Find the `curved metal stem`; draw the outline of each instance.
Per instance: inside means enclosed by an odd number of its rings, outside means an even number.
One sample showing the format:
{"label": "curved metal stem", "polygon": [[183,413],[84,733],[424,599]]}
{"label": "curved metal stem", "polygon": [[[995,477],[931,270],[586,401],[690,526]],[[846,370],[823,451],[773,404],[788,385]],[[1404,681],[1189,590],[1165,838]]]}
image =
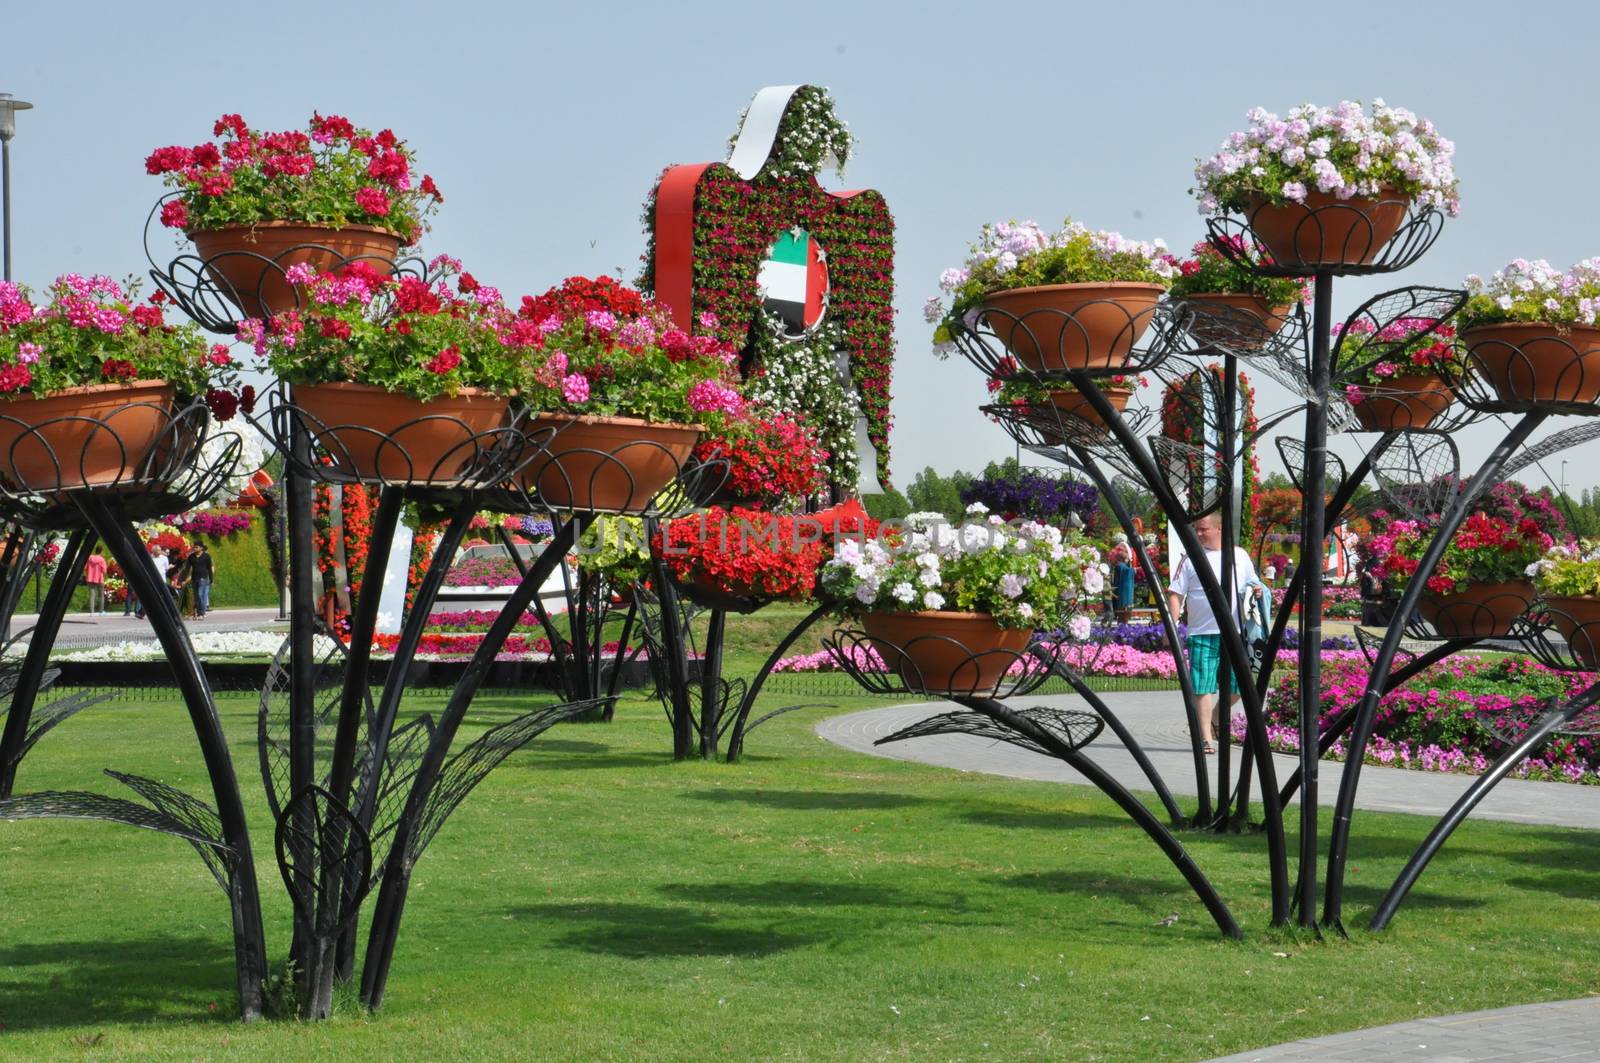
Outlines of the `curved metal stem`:
{"label": "curved metal stem", "polygon": [[575,521],[568,521],[556,535],[554,542],[530,567],[479,644],[440,715],[431,740],[416,771],[404,811],[397,820],[375,908],[362,977],[362,1002],[375,1011],[381,1006],[407,893],[413,858],[411,850],[429,796],[443,766],[456,733],[495,658],[531,600],[571,546],[577,529]]}
{"label": "curved metal stem", "polygon": [[[1262,778],[1264,816],[1267,835],[1269,868],[1272,885],[1272,925],[1282,925],[1289,920],[1289,886],[1286,843],[1281,807],[1277,800],[1278,785],[1257,691],[1246,686],[1242,693],[1251,746]],[[1148,454],[1090,376],[1074,372],[1072,382],[1110,428],[1128,459],[1133,462],[1164,510],[1175,515],[1184,512]],[[1238,676],[1249,676],[1248,656],[1236,624],[1232,620],[1234,605],[1227,600],[1208,565],[1196,565],[1195,572],[1214,614],[1219,620],[1226,665]],[[1204,558],[1204,551],[1192,529],[1179,519],[1170,522],[1187,555]]]}
{"label": "curved metal stem", "polygon": [[192,722],[211,784],[225,844],[229,851],[229,894],[232,907],[237,977],[242,1017],[248,1020],[261,1016],[262,987],[266,972],[265,941],[255,872],[246,819],[226,740],[205,674],[185,631],[174,600],[130,524],[93,492],[79,492],[73,499],[120,564],[131,587],[138,593],[172,669]]}
{"label": "curved metal stem", "polygon": [[1341,783],[1330,836],[1327,879],[1324,900],[1323,922],[1343,933],[1342,918],[1343,884],[1357,787],[1379,700],[1394,657],[1404,633],[1404,618],[1412,615],[1426,584],[1471,506],[1516,449],[1549,414],[1539,412],[1526,414],[1510,431],[1442,517],[1429,544],[1407,584],[1396,613],[1397,621],[1389,625],[1370,674],[1367,692],[1360,703]]}
{"label": "curved metal stem", "polygon": [[1011,729],[1025,735],[1082,774],[1117,804],[1157,845],[1180,872],[1211,915],[1224,936],[1237,939],[1243,937],[1242,931],[1223,900],[1193,859],[1160,820],[1111,776],[1086,756],[1063,743],[1054,735],[999,702],[987,699],[962,697],[950,699],[963,706],[987,715]]}
{"label": "curved metal stem", "polygon": [[[1067,681],[1102,719],[1123,744],[1147,778],[1174,825],[1183,826],[1187,820],[1163,779],[1138,742],[1125,725],[1076,671],[1057,661],[1052,666],[1053,673]],[[1035,651],[1035,656],[1046,661],[1047,655]]]}
{"label": "curved metal stem", "polygon": [[[1210,779],[1200,735],[1199,712],[1189,670],[1182,666],[1183,650],[1175,619],[1171,614],[1159,576],[1148,550],[1122,498],[1088,453],[1082,447],[1073,447],[1077,467],[1091,478],[1126,534],[1131,548],[1144,576],[1174,659],[1179,665],[1175,670],[1188,723],[1195,773],[1198,802],[1194,823],[1205,823],[1211,820],[1213,806],[1210,791]],[[1182,816],[1164,796],[1175,822]],[[1158,794],[1166,789],[1164,785],[1159,785]]]}
{"label": "curved metal stem", "polygon": [[783,637],[767,658],[747,689],[741,701],[731,728],[730,738],[725,757],[727,763],[735,763],[741,757],[748,718],[765,683],[776,665],[804,632],[810,629],[814,623],[833,609],[832,603],[822,603],[815,608]]}
{"label": "curved metal stem", "polygon": [[0,741],[0,800],[12,796],[16,773],[25,752],[28,729],[52,649],[90,552],[91,533],[80,530],[72,535],[53,577],[16,680],[16,684]]}
{"label": "curved metal stem", "polygon": [[1421,874],[1456,829],[1508,773],[1541,746],[1553,733],[1579,713],[1600,702],[1600,683],[1596,683],[1565,705],[1550,711],[1466,790],[1434,827],[1407,863],[1380,902],[1369,923],[1369,930],[1385,929]]}
{"label": "curved metal stem", "polygon": [[700,754],[703,759],[716,759],[720,726],[723,653],[726,633],[726,610],[714,607],[709,614],[704,655],[700,680],[701,690]]}

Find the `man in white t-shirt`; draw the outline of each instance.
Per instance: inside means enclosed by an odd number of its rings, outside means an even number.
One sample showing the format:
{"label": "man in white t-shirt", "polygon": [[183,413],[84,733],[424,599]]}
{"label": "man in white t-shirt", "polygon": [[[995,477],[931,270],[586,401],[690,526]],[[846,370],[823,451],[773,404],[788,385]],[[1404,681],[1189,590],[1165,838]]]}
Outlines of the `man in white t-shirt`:
{"label": "man in white t-shirt", "polygon": [[[161,585],[165,586],[167,574],[170,566],[170,561],[162,547],[158,545],[151,545],[149,551],[152,562],[157,572]],[[143,603],[138,603],[136,614],[142,620],[145,615]],[[130,595],[132,593],[130,584]]]}
{"label": "man in white t-shirt", "polygon": [[[1218,710],[1221,651],[1221,628],[1204,593],[1191,558],[1185,556],[1178,562],[1167,591],[1169,607],[1175,622],[1186,607],[1187,613],[1186,647],[1192,684],[1197,698],[1202,741],[1206,753],[1215,753],[1214,731],[1226,709]],[[1222,532],[1219,515],[1212,513],[1198,519],[1193,527],[1205,552],[1205,560],[1215,578],[1221,580]],[[1232,572],[1233,589],[1224,587],[1224,596],[1236,604],[1245,589],[1258,597],[1266,592],[1247,553],[1235,545]],[[1221,679],[1231,695],[1222,699],[1223,706],[1231,704],[1234,685],[1226,674]]]}

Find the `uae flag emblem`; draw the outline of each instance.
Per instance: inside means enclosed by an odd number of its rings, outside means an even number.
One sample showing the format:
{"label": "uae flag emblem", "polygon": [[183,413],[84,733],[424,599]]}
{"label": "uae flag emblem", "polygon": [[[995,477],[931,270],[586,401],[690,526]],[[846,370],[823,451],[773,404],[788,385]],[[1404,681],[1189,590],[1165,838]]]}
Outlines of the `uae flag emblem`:
{"label": "uae flag emblem", "polygon": [[805,333],[821,321],[826,308],[828,281],[825,251],[803,229],[795,228],[780,236],[759,269],[757,283],[763,293],[763,307],[783,320],[791,334]]}

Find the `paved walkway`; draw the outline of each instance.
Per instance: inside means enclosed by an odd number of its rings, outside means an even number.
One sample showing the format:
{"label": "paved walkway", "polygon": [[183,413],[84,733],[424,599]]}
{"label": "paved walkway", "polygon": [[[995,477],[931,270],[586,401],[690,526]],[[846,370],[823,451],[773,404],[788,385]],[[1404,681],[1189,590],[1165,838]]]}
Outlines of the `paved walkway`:
{"label": "paved walkway", "polygon": [[[951,709],[947,703],[905,705],[867,710],[821,721],[815,731],[828,741],[869,754],[1019,778],[1083,784],[1083,778],[1061,762],[1003,743],[964,735],[934,736],[874,747],[873,742],[927,716]],[[1105,704],[1126,724],[1175,795],[1196,794],[1194,763],[1180,701],[1176,691],[1102,694]],[[1506,779],[1472,814],[1477,818],[1600,829],[1600,787]],[[1370,766],[1364,766],[1357,805],[1363,809],[1441,816],[1472,781],[1473,776]],[[1109,728],[1085,752],[1131,790],[1149,794],[1152,786]],[[1333,805],[1344,765],[1322,760],[1319,770],[1319,805]],[[1026,703],[1081,708],[1083,703],[1072,695],[1025,698]],[[1290,755],[1274,757],[1280,781],[1287,779],[1299,762]],[[1217,756],[1206,757],[1214,793]],[[1235,746],[1233,762],[1236,777],[1240,751]]]}
{"label": "paved walkway", "polygon": [[[119,605],[115,610],[99,616],[79,612],[69,613],[64,620],[56,642],[58,648],[85,648],[125,641],[155,639],[155,634],[148,620],[124,615]],[[287,622],[278,623],[276,608],[227,608],[211,610],[204,619],[191,619],[185,622],[189,632],[287,629]],[[31,614],[17,614],[12,620],[11,631],[17,634],[35,625],[38,616]]]}
{"label": "paved walkway", "polygon": [[1548,1061],[1593,1061],[1600,1057],[1600,996],[1568,1001],[1528,1005],[1411,1021],[1347,1033],[1307,1039],[1225,1057],[1212,1063],[1245,1063],[1374,1063],[1386,1060],[1429,1061],[1433,1063],[1485,1063],[1489,1061],[1517,1061],[1521,1063],[1544,1063]]}

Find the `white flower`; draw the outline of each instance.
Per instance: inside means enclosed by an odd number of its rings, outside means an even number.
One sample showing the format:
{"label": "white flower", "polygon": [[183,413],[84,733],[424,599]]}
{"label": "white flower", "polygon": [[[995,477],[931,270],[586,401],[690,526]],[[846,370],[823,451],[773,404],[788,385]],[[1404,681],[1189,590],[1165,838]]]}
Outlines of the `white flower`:
{"label": "white flower", "polygon": [[1077,641],[1084,641],[1088,639],[1092,631],[1091,621],[1088,616],[1079,614],[1069,621],[1068,629],[1070,637]]}
{"label": "white flower", "polygon": [[891,593],[893,597],[901,603],[908,604],[916,597],[916,590],[910,582],[902,581],[892,588]]}
{"label": "white flower", "polygon": [[1005,597],[1013,600],[1021,596],[1025,588],[1025,584],[1020,576],[1012,573],[1006,573],[1001,576],[998,585],[999,592]]}
{"label": "white flower", "polygon": [[1083,573],[1082,583],[1085,593],[1092,595],[1097,595],[1103,592],[1105,584],[1103,574],[1095,567],[1087,567]]}
{"label": "white flower", "polygon": [[868,605],[872,604],[875,600],[877,596],[877,584],[864,581],[857,586],[854,593],[856,598],[860,603]]}
{"label": "white flower", "polygon": [[923,604],[925,609],[932,611],[938,611],[944,607],[946,600],[942,595],[935,591],[929,590],[923,596]]}
{"label": "white flower", "polygon": [[971,503],[967,506],[965,511],[968,515],[975,516],[986,516],[990,511],[988,507],[982,503],[976,501]]}
{"label": "white flower", "polygon": [[1018,614],[1025,620],[1031,620],[1034,614],[1033,607],[1027,603],[1023,603],[1018,606]]}
{"label": "white flower", "polygon": [[918,577],[918,583],[925,588],[931,588],[938,587],[942,581],[941,574],[935,569],[926,569],[921,572]]}

